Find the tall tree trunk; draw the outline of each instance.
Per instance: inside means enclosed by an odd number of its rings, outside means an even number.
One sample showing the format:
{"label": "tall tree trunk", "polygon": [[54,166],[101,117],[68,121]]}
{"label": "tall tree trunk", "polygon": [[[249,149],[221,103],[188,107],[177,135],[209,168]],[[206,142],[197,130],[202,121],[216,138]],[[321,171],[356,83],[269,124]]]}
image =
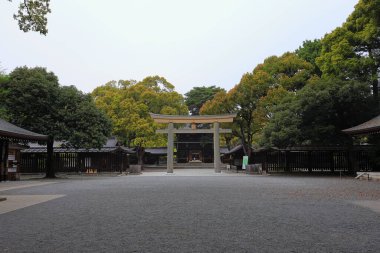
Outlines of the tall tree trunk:
{"label": "tall tree trunk", "polygon": [[[377,68],[376,67],[373,71],[372,69],[372,87],[373,97],[375,100],[377,107],[379,106],[379,77],[377,72]],[[378,107],[377,109],[379,109]]]}
{"label": "tall tree trunk", "polygon": [[372,82],[373,96],[375,100],[378,111],[379,109],[379,105],[378,88],[378,76],[377,71],[375,75],[373,78]]}
{"label": "tall tree trunk", "polygon": [[372,48],[369,48],[368,50],[369,58],[370,58],[375,61],[375,63],[371,68],[371,72],[372,88],[373,96],[375,100],[376,106],[377,108],[375,109],[379,110],[379,104],[378,91],[378,87],[379,73],[378,71],[380,67],[379,64],[376,64],[376,60],[373,55],[373,51]]}
{"label": "tall tree trunk", "polygon": [[244,132],[243,126],[240,124],[240,128],[241,140],[244,154],[247,155],[246,144]]}
{"label": "tall tree trunk", "polygon": [[252,148],[250,144],[247,148],[247,155],[250,159],[252,152]]}
{"label": "tall tree trunk", "polygon": [[226,144],[229,151],[231,148],[231,143],[232,137],[228,134],[226,134],[225,137]]}
{"label": "tall tree trunk", "polygon": [[143,158],[145,153],[145,149],[142,147],[138,147],[137,149],[138,165],[143,165]]}

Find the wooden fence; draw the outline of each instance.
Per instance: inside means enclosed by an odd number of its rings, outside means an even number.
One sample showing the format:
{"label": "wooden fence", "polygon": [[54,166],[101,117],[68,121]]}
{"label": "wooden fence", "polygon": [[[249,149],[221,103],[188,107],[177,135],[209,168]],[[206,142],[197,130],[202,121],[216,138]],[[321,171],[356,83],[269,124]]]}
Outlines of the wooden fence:
{"label": "wooden fence", "polygon": [[250,158],[250,163],[262,163],[263,169],[270,173],[283,172],[344,172],[346,173],[360,171],[376,171],[379,169],[375,164],[373,159],[375,152],[372,147],[358,146],[350,149],[325,147],[321,148],[313,147],[307,147],[273,150],[265,150],[254,152]]}
{"label": "wooden fence", "polygon": [[[54,164],[56,172],[73,172],[77,173],[82,172],[82,173],[89,172],[118,172],[125,171],[129,165],[127,154],[120,152],[112,152],[72,153],[63,152],[61,153],[54,153]],[[20,173],[42,173],[46,172],[46,153],[21,153]]]}
{"label": "wooden fence", "polygon": [[[255,151],[250,158],[250,163],[261,163],[263,167],[268,173],[295,172],[338,172],[349,173],[359,171],[379,171],[379,167],[374,163],[375,151],[373,147],[368,146],[356,146],[350,149],[325,147],[303,147],[287,149],[276,149]],[[54,164],[56,172],[80,172],[84,173],[89,171],[104,172],[116,172],[125,171],[129,168],[129,164],[133,164],[137,162],[133,154],[130,158],[126,153],[120,152],[54,152]],[[42,173],[46,172],[46,153],[21,152],[20,173]],[[241,161],[241,159],[236,158],[235,160]]]}

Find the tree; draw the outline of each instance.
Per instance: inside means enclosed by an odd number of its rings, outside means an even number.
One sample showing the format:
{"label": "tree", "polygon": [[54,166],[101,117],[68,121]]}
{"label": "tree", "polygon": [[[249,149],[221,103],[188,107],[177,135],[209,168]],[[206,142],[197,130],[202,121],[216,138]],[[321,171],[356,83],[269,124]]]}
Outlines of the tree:
{"label": "tree", "polygon": [[[287,93],[294,93],[303,87],[312,76],[313,67],[312,64],[300,58],[295,53],[286,53],[279,57],[273,56],[266,58],[263,63],[258,65],[251,73],[244,74],[238,84],[226,94],[223,100],[223,93],[218,93],[212,101],[205,103],[201,110],[201,113],[208,113],[218,111],[219,105],[222,112],[229,113],[238,113],[232,126],[233,134],[238,137],[243,145],[245,154],[250,156],[252,150],[252,146],[258,143],[264,126],[267,122],[266,117],[269,117],[272,109],[268,103],[271,101],[274,103]],[[264,99],[269,93],[269,98]]]}
{"label": "tree", "polygon": [[139,82],[120,81],[118,82],[112,81],[103,86],[97,87],[92,93],[96,103],[97,107],[104,111],[111,119],[113,123],[113,134],[115,135],[129,147],[136,147],[139,165],[143,163],[142,159],[145,147],[161,146],[166,145],[166,140],[164,136],[154,133],[158,125],[154,122],[148,113],[175,114],[187,114],[188,112],[182,96],[178,93],[174,91],[174,86],[163,77],[155,76],[150,76]]}
{"label": "tree", "polygon": [[312,64],[314,68],[313,73],[319,76],[321,76],[322,72],[321,71],[316,63],[316,58],[320,56],[321,51],[322,47],[321,41],[320,39],[316,39],[312,41],[310,40],[305,40],[302,45],[296,50],[295,51],[296,55],[302,59]]}
{"label": "tree", "polygon": [[138,84],[152,90],[156,92],[173,92],[175,87],[174,86],[174,85],[169,82],[163,77],[157,76],[150,76],[146,77],[141,81]]}
{"label": "tree", "polygon": [[341,130],[358,124],[370,118],[373,114],[371,110],[371,95],[369,87],[364,83],[353,81],[343,81],[335,79],[313,79],[301,90],[296,94],[290,96],[286,96],[278,107],[273,116],[264,130],[264,138],[263,143],[267,143],[270,146],[285,147],[295,145],[343,145],[351,143],[351,138],[341,132]]}
{"label": "tree", "polygon": [[207,115],[218,114],[231,113],[232,111],[232,107],[228,103],[227,97],[227,93],[225,90],[221,90],[215,94],[212,100],[207,100],[202,106],[198,112],[202,115]]}
{"label": "tree", "polygon": [[[43,134],[48,135],[54,139],[66,141],[66,145],[74,147],[95,148],[100,148],[105,142],[111,131],[111,124],[107,116],[96,108],[91,96],[82,93],[72,86],[68,87],[60,87],[57,78],[54,73],[46,71],[45,68],[38,67],[34,68],[20,67],[12,71],[9,75],[9,80],[1,84],[0,89],[1,93],[0,103],[1,107],[5,108],[11,122],[21,127]],[[54,172],[50,175],[54,176]]]}
{"label": "tree", "polygon": [[[34,31],[38,32],[41,34],[46,35],[48,31],[47,26],[47,14],[51,12],[50,5],[49,7],[50,0],[23,0],[20,4],[17,14],[14,14],[14,19],[18,21],[19,26],[20,30],[25,31],[23,32]],[[9,0],[10,2],[13,0]]]}
{"label": "tree", "polygon": [[250,156],[252,150],[253,138],[254,131],[253,130],[255,122],[254,120],[253,113],[256,108],[257,103],[259,99],[267,93],[267,91],[272,83],[270,75],[263,71],[257,71],[253,74],[249,73],[244,74],[240,82],[232,89],[228,93],[228,97],[231,102],[229,103],[233,105],[233,111],[237,113],[237,116],[235,120],[236,127],[234,132],[240,139],[244,149],[244,153],[249,156]]}
{"label": "tree", "polygon": [[322,45],[321,56],[316,59],[317,64],[321,70],[324,77],[337,77],[343,80],[356,80],[371,83],[373,96],[378,100],[378,77],[380,66],[380,0],[360,0],[353,12],[342,26],[337,28],[322,39]]}
{"label": "tree", "polygon": [[292,91],[296,91],[300,89],[305,85],[307,80],[312,76],[313,72],[313,68],[312,64],[306,61],[299,57],[294,53],[287,52],[279,57],[275,56],[268,57],[262,64],[257,65],[257,67],[253,70],[253,74],[264,72],[270,76],[272,80],[269,80],[271,87],[281,86],[287,90]]}
{"label": "tree", "polygon": [[295,100],[295,94],[289,93],[287,97],[284,97],[280,104],[276,107],[273,115],[269,122],[265,126],[263,130],[263,137],[260,141],[261,146],[268,147],[285,147],[292,146],[298,144],[301,136],[301,132],[299,127],[300,123],[300,117],[296,108],[294,100]]}
{"label": "tree", "polygon": [[46,69],[38,67],[34,68],[21,67],[14,70],[9,74],[9,81],[0,88],[7,94],[1,100],[1,102],[6,108],[11,117],[11,122],[17,125],[39,133],[55,136],[59,135],[60,132],[55,123],[60,121],[54,105],[59,98],[59,85],[57,76],[51,72],[47,72]]}
{"label": "tree", "polygon": [[329,78],[338,78],[342,80],[352,80],[369,81],[368,78],[369,65],[368,58],[362,57],[354,51],[354,47],[352,44],[352,33],[348,31],[345,27],[337,27],[332,33],[328,34],[323,38],[321,56],[316,59],[317,64],[322,72],[322,77]]}
{"label": "tree", "polygon": [[110,119],[100,110],[96,106],[90,94],[84,94],[74,86],[64,86],[60,88],[59,97],[57,104],[58,115],[62,120],[64,124],[61,125],[60,134],[59,138],[66,141],[66,145],[77,148],[99,148],[103,146],[109,136],[110,136],[112,127]]}
{"label": "tree", "polygon": [[[233,113],[234,111],[234,106],[230,98],[227,94],[225,90],[222,90],[215,94],[214,99],[206,101],[200,109],[199,113],[202,115],[209,115],[222,114]],[[232,129],[234,133],[232,134],[226,134],[222,135],[222,139],[224,139],[228,148],[232,148],[232,144],[237,144],[237,133],[238,129],[236,128],[236,124],[230,123],[221,123],[221,127],[226,128]]]}
{"label": "tree", "polygon": [[288,91],[281,86],[277,86],[279,87],[270,88],[265,96],[261,97],[258,101],[256,108],[253,113],[253,116],[255,120],[253,131],[254,132],[253,141],[255,143],[261,143],[263,136],[263,130],[270,120],[272,120],[274,113],[276,109],[282,102],[284,98],[294,94],[293,92]]}
{"label": "tree", "polygon": [[200,87],[193,87],[189,92],[185,93],[185,102],[192,116],[193,115],[199,115],[200,108],[202,107],[204,103],[208,101],[213,99],[216,94],[221,91],[225,91],[225,90],[219,87],[213,86],[205,87],[207,86],[202,86]]}
{"label": "tree", "polygon": [[[5,120],[9,121],[9,119],[8,115],[7,110],[3,103],[0,103],[0,118],[4,119]],[[0,87],[1,87],[6,84],[9,80],[9,76],[5,74],[5,72],[0,69]],[[0,98],[2,98],[6,96],[7,91],[3,89],[0,89]]]}
{"label": "tree", "polygon": [[352,14],[348,18],[344,25],[348,31],[352,33],[352,43],[354,47],[354,52],[358,55],[362,56],[365,60],[365,65],[369,67],[368,75],[369,79],[372,84],[373,92],[375,98],[378,102],[378,82],[380,66],[380,0],[360,0]]}

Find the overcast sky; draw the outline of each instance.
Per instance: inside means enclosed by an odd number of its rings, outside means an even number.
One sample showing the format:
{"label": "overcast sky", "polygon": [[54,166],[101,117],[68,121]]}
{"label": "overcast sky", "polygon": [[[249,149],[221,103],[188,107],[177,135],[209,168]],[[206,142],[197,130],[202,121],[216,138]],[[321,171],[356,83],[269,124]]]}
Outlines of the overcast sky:
{"label": "overcast sky", "polygon": [[164,77],[175,86],[177,91],[183,94],[195,86],[204,86],[216,85],[228,90],[238,83],[243,74],[252,70],[258,64],[271,55],[280,55],[287,51],[293,51],[301,45],[304,40],[319,38],[342,24],[353,9],[358,0],[190,0],[186,1],[172,0],[51,0],[52,13],[48,17],[48,33],[46,37],[34,32],[25,33],[19,30],[17,23],[11,16],[17,11],[19,0],[8,1],[0,0],[0,66],[8,72],[19,66],[42,66],[55,73],[59,78],[61,85],[74,85],[84,92],[90,92],[95,88],[111,80],[130,79],[141,80],[148,75],[159,75]]}

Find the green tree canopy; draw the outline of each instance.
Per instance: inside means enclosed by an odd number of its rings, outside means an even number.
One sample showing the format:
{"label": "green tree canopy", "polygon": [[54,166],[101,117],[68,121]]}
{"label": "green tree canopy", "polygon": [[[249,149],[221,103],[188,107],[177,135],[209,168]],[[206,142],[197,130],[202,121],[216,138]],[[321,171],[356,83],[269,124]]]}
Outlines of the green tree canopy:
{"label": "green tree canopy", "polygon": [[294,52],[298,55],[297,56],[313,65],[314,69],[313,73],[319,76],[321,76],[322,72],[321,71],[316,63],[316,58],[320,56],[322,47],[321,41],[320,39],[316,39],[312,41],[310,40],[305,40],[302,45]]}
{"label": "green tree canopy", "polygon": [[112,125],[110,120],[106,114],[97,108],[90,94],[84,94],[75,87],[73,86],[64,86],[60,88],[59,97],[57,104],[59,118],[64,119],[64,123],[61,129],[61,138],[67,141],[71,146],[89,148],[102,147],[111,133]]}
{"label": "green tree canopy", "polygon": [[166,141],[165,136],[154,133],[157,126],[148,113],[171,114],[188,114],[187,108],[184,102],[183,96],[174,91],[174,86],[168,82],[162,77],[154,76],[146,78],[140,82],[120,81],[118,82],[112,81],[103,86],[97,87],[92,93],[97,106],[107,114],[111,119],[113,123],[113,134],[115,135],[128,146],[133,147],[137,147],[139,159],[139,163],[142,163],[143,147],[166,146]]}
{"label": "green tree canopy", "polygon": [[204,103],[200,109],[200,114],[203,115],[210,115],[217,114],[232,113],[233,111],[233,106],[228,99],[227,92],[224,90],[222,90],[215,94],[213,99],[212,100],[208,100]]}
{"label": "green tree canopy", "polygon": [[302,88],[312,76],[313,67],[312,64],[302,59],[293,53],[286,53],[279,57],[273,56],[266,58],[263,63],[258,65],[252,72],[244,74],[238,84],[226,94],[218,93],[212,101],[205,103],[201,110],[202,114],[220,111],[222,113],[237,113],[237,116],[232,126],[233,134],[239,138],[244,147],[245,154],[250,155],[253,145],[258,143],[263,128],[268,121],[273,109],[270,103],[277,103],[283,96],[289,92],[295,92]]}
{"label": "green tree canopy", "polygon": [[216,94],[221,91],[225,91],[225,90],[219,87],[213,86],[202,86],[200,87],[196,87],[192,88],[189,92],[185,93],[185,101],[191,114],[194,115],[199,115],[200,108],[202,107],[204,103],[208,101],[213,99],[215,95]]}
{"label": "green tree canopy", "polygon": [[253,116],[254,111],[256,108],[258,101],[261,97],[265,96],[268,90],[272,83],[270,75],[267,73],[262,71],[258,71],[255,73],[248,73],[244,74],[238,85],[237,85],[232,89],[228,92],[228,99],[230,100],[229,104],[234,106],[232,111],[237,112],[237,116],[235,120],[236,127],[232,128],[235,130],[234,132],[240,139],[243,145],[246,154],[250,155],[252,144],[253,144],[254,126],[256,122]]}
{"label": "green tree canopy", "polygon": [[299,57],[294,53],[288,52],[279,57],[273,56],[266,58],[263,63],[258,65],[253,71],[253,74],[264,75],[260,72],[266,73],[269,77],[268,84],[271,84],[271,86],[281,86],[287,90],[296,91],[300,89],[305,85],[307,80],[311,77],[313,72],[313,68],[312,64]]}
{"label": "green tree canopy", "polygon": [[[234,105],[230,97],[225,90],[222,90],[215,94],[214,99],[206,101],[200,109],[200,115],[213,115],[218,114],[235,113]],[[233,144],[236,145],[239,143],[238,133],[239,129],[238,129],[236,124],[230,123],[223,123],[220,125],[224,128],[232,129],[233,133],[231,134],[225,134],[221,136],[222,140],[225,140],[227,146],[230,148]]]}
{"label": "green tree canopy", "polygon": [[284,97],[283,101],[276,109],[272,119],[268,123],[264,130],[264,135],[263,144],[270,146],[284,147],[294,145],[329,145],[338,144],[343,145],[351,142],[351,138],[341,132],[341,130],[361,123],[369,118],[374,114],[371,108],[371,95],[369,87],[365,83],[354,81],[343,81],[335,79],[314,79],[308,83],[305,87],[296,94]]}
{"label": "green tree canopy", "polygon": [[[49,7],[50,0],[23,0],[20,4],[17,13],[13,16],[16,21],[17,19],[20,30],[25,31],[23,32],[34,31],[38,32],[41,34],[46,35],[48,31],[47,26],[47,14],[51,12],[50,5]],[[13,0],[9,0],[10,2]]]}
{"label": "green tree canopy", "polygon": [[[208,114],[218,112],[235,112],[238,116],[234,122],[232,129],[234,134],[239,137],[249,153],[250,146],[256,143],[262,145],[284,147],[294,145],[314,144],[324,145],[349,143],[352,139],[341,133],[342,129],[361,123],[376,113],[376,107],[380,61],[380,0],[360,0],[355,9],[342,26],[337,28],[320,40],[307,40],[293,53],[286,53],[279,57],[275,56],[269,57],[256,67],[252,72],[244,74],[240,82],[227,93],[218,93],[213,100],[205,103],[201,109],[201,114]],[[372,92],[368,88],[372,84]],[[376,99],[372,99],[372,94]]]}
{"label": "green tree canopy", "polygon": [[324,77],[337,77],[343,80],[357,80],[367,82],[372,85],[372,91],[375,98],[378,99],[378,78],[380,67],[380,0],[360,0],[353,12],[342,26],[337,28],[322,39],[322,45],[321,56],[316,59],[317,64],[321,70]]}
{"label": "green tree canopy", "polygon": [[275,108],[274,112],[269,122],[265,126],[262,133],[262,139],[260,139],[260,145],[266,147],[283,147],[292,146],[298,144],[301,134],[299,127],[300,123],[300,119],[296,109],[295,101],[295,94],[289,93]]}
{"label": "green tree canopy", "polygon": [[[9,119],[6,107],[5,107],[4,103],[0,103],[0,118],[4,119],[5,120],[9,121]],[[5,73],[0,67],[0,87],[3,87],[9,80],[9,76],[5,74]],[[6,96],[7,90],[3,89],[0,89],[0,98],[2,98]]]}
{"label": "green tree canopy", "polygon": [[281,86],[270,88],[265,96],[261,97],[258,101],[256,108],[253,113],[253,117],[255,120],[253,131],[254,132],[253,139],[253,143],[260,143],[263,134],[263,130],[268,123],[273,117],[274,113],[276,109],[284,100],[284,98],[294,94],[293,92],[288,91]]}
{"label": "green tree canopy", "polygon": [[38,67],[34,68],[20,67],[12,71],[9,75],[9,79],[1,84],[0,90],[1,98],[0,103],[2,108],[5,108],[9,120],[13,123],[21,127],[40,133],[54,137],[56,139],[66,141],[68,146],[90,148],[97,147],[101,147],[105,142],[111,131],[111,124],[106,115],[96,108],[91,96],[82,93],[72,86],[68,87],[59,87],[58,79],[54,73],[46,71],[46,69]]}

